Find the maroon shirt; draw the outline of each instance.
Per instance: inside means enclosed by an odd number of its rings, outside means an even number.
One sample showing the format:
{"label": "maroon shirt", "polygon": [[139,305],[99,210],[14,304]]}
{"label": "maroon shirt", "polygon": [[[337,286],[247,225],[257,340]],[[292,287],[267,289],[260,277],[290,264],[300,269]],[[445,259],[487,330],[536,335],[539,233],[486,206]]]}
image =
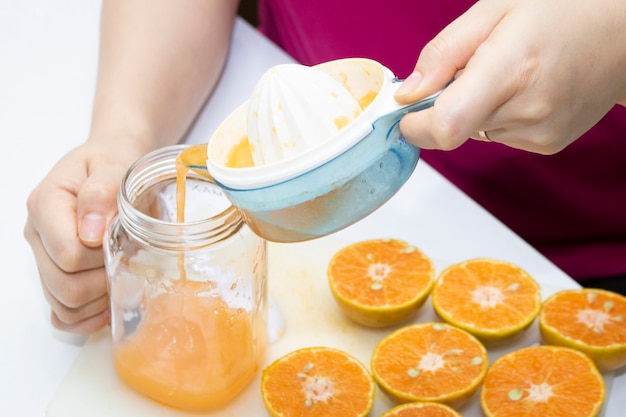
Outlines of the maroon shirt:
{"label": "maroon shirt", "polygon": [[[596,277],[626,274],[626,108],[617,105],[594,127],[573,144],[556,155],[546,156],[520,151],[498,144],[470,140],[454,151],[422,151],[422,158],[579,282]],[[468,0],[421,1],[417,0],[315,0],[260,0],[259,9],[260,30],[306,66],[344,57],[366,57],[379,61],[400,77],[405,77],[412,71],[420,51],[437,33],[475,2]]]}

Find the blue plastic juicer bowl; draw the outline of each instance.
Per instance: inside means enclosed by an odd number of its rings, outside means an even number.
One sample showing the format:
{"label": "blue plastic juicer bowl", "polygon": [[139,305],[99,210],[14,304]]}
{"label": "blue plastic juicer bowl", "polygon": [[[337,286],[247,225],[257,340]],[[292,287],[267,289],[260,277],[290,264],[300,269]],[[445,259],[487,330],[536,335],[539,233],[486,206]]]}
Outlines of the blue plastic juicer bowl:
{"label": "blue plastic juicer bowl", "polygon": [[218,128],[207,145],[206,166],[201,163],[188,164],[193,170],[200,171],[207,169],[216,184],[220,186],[230,201],[240,210],[245,221],[255,233],[268,240],[278,242],[299,242],[325,236],[351,225],[371,213],[391,198],[409,178],[418,163],[420,149],[406,142],[399,130],[399,122],[404,114],[432,107],[439,93],[413,104],[402,107],[395,102],[393,95],[400,82],[386,67],[369,59],[354,58],[327,62],[316,66],[343,83],[358,101],[372,92],[376,96],[358,117],[345,127],[334,137],[324,141],[314,148],[292,158],[259,167],[233,168],[226,166],[227,156],[235,144],[247,139],[246,126],[247,102],[234,111]]}

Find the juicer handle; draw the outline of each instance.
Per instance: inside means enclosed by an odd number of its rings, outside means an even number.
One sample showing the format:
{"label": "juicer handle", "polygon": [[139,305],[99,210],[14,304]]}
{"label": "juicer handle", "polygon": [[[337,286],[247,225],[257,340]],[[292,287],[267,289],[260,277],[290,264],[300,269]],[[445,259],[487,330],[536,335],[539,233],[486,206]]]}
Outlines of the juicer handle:
{"label": "juicer handle", "polygon": [[391,127],[400,121],[401,118],[408,113],[420,111],[432,107],[438,97],[451,82],[446,85],[445,87],[433,94],[425,98],[411,104],[402,106],[396,102],[394,97],[395,93],[403,81],[395,77],[392,81],[391,87],[387,90],[387,99],[386,106],[389,110],[375,120],[373,124],[374,128],[385,126]]}

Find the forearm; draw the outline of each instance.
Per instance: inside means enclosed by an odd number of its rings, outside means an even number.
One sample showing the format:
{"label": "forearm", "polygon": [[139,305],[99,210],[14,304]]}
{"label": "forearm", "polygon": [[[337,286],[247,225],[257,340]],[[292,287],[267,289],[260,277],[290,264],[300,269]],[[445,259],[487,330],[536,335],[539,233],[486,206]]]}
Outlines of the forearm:
{"label": "forearm", "polygon": [[127,140],[132,137],[142,152],[179,141],[188,128],[217,81],[225,60],[238,1],[232,0],[103,0],[101,21],[101,39],[97,86],[95,97],[90,140],[114,140],[118,137]]}

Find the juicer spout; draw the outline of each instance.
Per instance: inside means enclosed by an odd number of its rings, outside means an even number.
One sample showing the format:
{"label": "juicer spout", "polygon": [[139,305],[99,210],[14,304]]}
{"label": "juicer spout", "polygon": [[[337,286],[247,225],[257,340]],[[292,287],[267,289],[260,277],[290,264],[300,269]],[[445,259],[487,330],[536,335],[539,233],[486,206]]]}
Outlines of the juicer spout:
{"label": "juicer spout", "polygon": [[177,163],[180,163],[189,169],[200,175],[213,181],[213,177],[209,172],[207,168],[207,143],[204,144],[194,145],[187,148],[180,153],[177,158]]}

